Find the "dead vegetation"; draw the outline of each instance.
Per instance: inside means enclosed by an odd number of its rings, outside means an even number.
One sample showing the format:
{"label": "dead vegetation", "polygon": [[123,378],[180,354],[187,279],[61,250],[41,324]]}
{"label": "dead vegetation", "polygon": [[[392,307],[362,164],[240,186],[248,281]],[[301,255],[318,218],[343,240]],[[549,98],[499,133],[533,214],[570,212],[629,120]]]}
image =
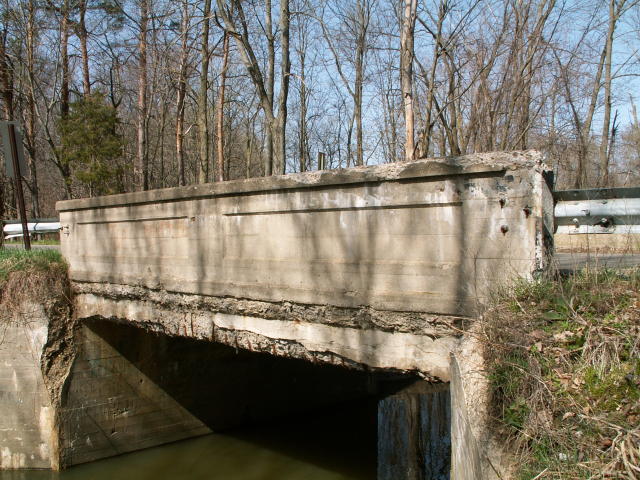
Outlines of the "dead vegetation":
{"label": "dead vegetation", "polygon": [[28,251],[13,249],[0,249],[0,304],[3,315],[10,314],[22,303],[26,300],[33,301],[45,301],[55,298],[62,298],[69,299],[69,284],[67,276],[67,266],[59,252],[55,250],[34,250]]}
{"label": "dead vegetation", "polygon": [[32,251],[0,249],[0,348],[4,334],[4,329],[12,327],[29,328],[30,324],[44,318],[48,321],[47,340],[40,359],[43,376],[54,406],[60,404],[63,389],[75,355],[74,332],[76,326],[72,312],[71,289],[67,271],[68,267],[60,253],[55,250],[32,250]]}
{"label": "dead vegetation", "polygon": [[488,366],[492,388],[492,406],[497,428],[517,460],[514,478],[523,479],[640,479],[640,292],[640,269],[623,272],[589,270],[564,279],[543,279],[530,283],[522,283],[501,297],[485,315],[484,339],[487,343]]}

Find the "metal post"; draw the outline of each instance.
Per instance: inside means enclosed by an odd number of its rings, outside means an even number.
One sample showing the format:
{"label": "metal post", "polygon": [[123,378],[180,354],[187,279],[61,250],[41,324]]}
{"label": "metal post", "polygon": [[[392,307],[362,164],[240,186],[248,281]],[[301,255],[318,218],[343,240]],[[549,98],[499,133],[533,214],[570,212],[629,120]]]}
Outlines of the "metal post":
{"label": "metal post", "polygon": [[8,130],[11,149],[12,163],[13,164],[15,189],[20,216],[21,218],[23,234],[23,242],[25,250],[30,250],[31,248],[26,212],[23,193],[19,161],[18,156],[18,149],[17,145],[14,125],[9,122]]}

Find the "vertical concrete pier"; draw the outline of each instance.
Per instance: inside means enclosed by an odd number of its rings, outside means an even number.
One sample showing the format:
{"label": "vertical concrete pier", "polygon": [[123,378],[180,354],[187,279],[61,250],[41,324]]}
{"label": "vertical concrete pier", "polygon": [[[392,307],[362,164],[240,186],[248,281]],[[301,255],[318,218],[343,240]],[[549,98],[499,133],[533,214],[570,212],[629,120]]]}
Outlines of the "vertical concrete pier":
{"label": "vertical concrete pier", "polygon": [[412,385],[382,399],[378,407],[378,435],[377,480],[449,480],[451,467],[451,436],[450,432],[451,416],[449,389],[447,384],[430,384],[421,380]]}

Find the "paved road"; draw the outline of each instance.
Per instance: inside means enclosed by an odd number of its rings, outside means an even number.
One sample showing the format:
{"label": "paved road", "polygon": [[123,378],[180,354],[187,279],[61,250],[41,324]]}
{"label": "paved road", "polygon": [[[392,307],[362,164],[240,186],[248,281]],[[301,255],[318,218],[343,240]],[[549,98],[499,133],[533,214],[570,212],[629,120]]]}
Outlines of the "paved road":
{"label": "paved road", "polygon": [[597,267],[616,268],[627,268],[636,266],[640,266],[640,254],[601,254],[597,255],[585,253],[556,253],[555,258],[558,267],[561,272],[567,272],[582,268],[588,265]]}
{"label": "paved road", "polygon": [[[32,245],[32,249],[48,249],[59,250],[61,246],[57,245]],[[23,245],[21,244],[10,244],[4,243],[4,247],[11,249],[23,249]]]}

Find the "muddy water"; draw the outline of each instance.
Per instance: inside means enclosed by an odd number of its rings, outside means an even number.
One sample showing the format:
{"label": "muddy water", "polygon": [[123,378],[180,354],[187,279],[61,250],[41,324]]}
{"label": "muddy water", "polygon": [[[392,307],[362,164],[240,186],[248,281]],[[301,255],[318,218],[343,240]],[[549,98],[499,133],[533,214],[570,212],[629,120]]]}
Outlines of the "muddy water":
{"label": "muddy water", "polygon": [[158,480],[202,479],[217,480],[374,480],[376,467],[376,402],[358,402],[275,424],[271,424],[226,434],[214,434],[74,467],[58,474],[46,471],[0,472],[0,480],[109,480],[113,479]]}

